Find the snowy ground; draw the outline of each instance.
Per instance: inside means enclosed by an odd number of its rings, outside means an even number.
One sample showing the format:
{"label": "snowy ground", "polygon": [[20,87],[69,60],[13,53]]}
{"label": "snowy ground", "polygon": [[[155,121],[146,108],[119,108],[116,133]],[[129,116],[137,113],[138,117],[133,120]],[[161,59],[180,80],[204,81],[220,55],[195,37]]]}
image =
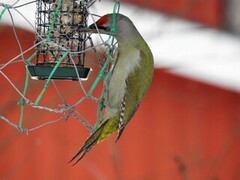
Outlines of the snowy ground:
{"label": "snowy ground", "polygon": [[[130,17],[148,43],[153,52],[155,59],[155,68],[169,68],[171,72],[176,73],[180,75],[190,77],[202,81],[234,90],[240,92],[240,39],[238,37],[214,30],[203,27],[201,25],[192,23],[182,20],[167,17],[159,13],[153,12],[139,8],[139,7],[121,4],[120,12]],[[93,13],[102,15],[113,11],[113,2],[100,1],[95,3],[95,5],[89,10]],[[34,26],[35,10],[35,3],[18,9],[29,21]],[[22,27],[32,30],[32,27],[18,14],[12,10],[16,25]],[[0,23],[10,23],[10,17],[5,12]],[[15,0],[0,0],[0,3],[5,3],[10,4],[17,1]],[[1,6],[0,11],[3,9]]]}

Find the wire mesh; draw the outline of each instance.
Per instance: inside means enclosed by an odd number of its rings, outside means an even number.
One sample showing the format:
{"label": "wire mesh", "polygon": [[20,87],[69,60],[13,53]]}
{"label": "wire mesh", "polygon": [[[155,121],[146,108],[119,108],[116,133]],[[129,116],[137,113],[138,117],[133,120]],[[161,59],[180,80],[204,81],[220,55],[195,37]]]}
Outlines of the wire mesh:
{"label": "wire mesh", "polygon": [[[8,118],[8,112],[0,112],[0,119],[22,132],[27,133],[57,122],[61,120],[67,120],[71,117],[79,121],[90,131],[92,131],[93,126],[83,114],[79,110],[78,106],[89,100],[98,105],[96,116],[97,122],[95,126],[96,128],[103,109],[103,104],[105,93],[104,87],[101,95],[93,95],[93,92],[102,80],[103,82],[108,69],[109,63],[117,46],[116,42],[114,41],[113,37],[109,37],[105,40],[100,36],[101,42],[97,44],[93,43],[91,35],[81,32],[81,29],[87,26],[89,15],[94,21],[93,14],[88,10],[97,0],[39,0],[37,1],[28,1],[21,5],[19,0],[12,4],[5,4],[0,2],[0,21],[3,16],[9,15],[14,36],[19,48],[20,53],[11,59],[6,60],[0,67],[0,74],[7,82],[18,96],[17,104],[19,109],[19,121]],[[67,99],[72,95],[67,94],[60,88],[61,83],[66,84],[66,82],[61,82],[54,80],[53,75],[62,67],[72,67],[77,77],[78,83],[74,82],[74,87],[81,90],[80,95],[76,96],[75,101]],[[34,81],[30,79],[30,72],[28,68],[25,68],[25,75],[21,75],[22,87],[16,84],[14,78],[7,73],[13,65],[21,67],[37,66],[48,67],[52,67],[49,76],[45,81]],[[32,46],[25,49],[23,48],[16,30],[13,12],[24,19],[25,23],[30,26],[35,35],[35,40]],[[55,114],[54,119],[44,121],[33,127],[25,127],[26,119],[38,119],[38,117],[28,117],[28,113],[32,111],[44,111]],[[83,81],[80,77],[78,67],[84,67],[86,63],[99,71],[97,77],[89,87],[84,85]],[[20,8],[36,4],[35,25],[28,18]],[[31,90],[32,84],[40,84],[40,88],[38,93],[31,94]],[[48,101],[49,90],[54,91],[55,101]],[[115,14],[120,6],[115,1],[113,10]],[[91,57],[86,54],[91,51]]]}
{"label": "wire mesh", "polygon": [[[86,33],[80,32],[81,28],[87,27],[87,22],[88,12],[85,6],[82,1],[61,0],[62,2],[58,1],[54,2],[49,2],[37,1],[36,5],[37,7],[36,17],[36,21],[35,25],[37,34],[36,39],[36,43],[41,42],[43,39],[48,41],[37,45],[37,59],[36,57],[37,64],[52,64],[59,60],[60,57],[62,57],[66,50],[59,47],[63,47],[70,50],[73,59],[77,65],[84,65],[84,51],[86,47],[85,44],[87,40]],[[72,64],[71,60],[68,55],[65,60],[60,64],[66,65],[70,65]],[[48,42],[51,41],[51,43]]]}

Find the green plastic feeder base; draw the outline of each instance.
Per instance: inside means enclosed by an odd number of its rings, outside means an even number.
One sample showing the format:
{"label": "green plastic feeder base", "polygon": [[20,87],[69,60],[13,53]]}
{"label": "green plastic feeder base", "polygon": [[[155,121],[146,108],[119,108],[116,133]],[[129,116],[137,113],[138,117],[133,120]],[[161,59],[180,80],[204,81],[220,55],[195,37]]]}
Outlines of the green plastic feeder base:
{"label": "green plastic feeder base", "polygon": [[[91,70],[92,69],[81,66],[78,66],[75,68],[74,66],[71,66],[67,67],[58,67],[52,76],[51,79],[62,80],[79,80],[78,75],[77,77],[76,68],[77,70],[78,74],[81,80],[87,80]],[[54,68],[54,66],[44,66],[28,65],[27,68],[32,78],[32,79],[43,80],[48,79],[50,75]]]}

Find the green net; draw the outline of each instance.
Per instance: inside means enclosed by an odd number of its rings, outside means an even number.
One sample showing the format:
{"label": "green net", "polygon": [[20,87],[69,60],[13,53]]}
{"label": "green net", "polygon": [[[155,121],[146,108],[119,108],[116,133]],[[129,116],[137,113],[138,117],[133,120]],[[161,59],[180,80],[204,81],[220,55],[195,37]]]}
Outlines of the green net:
{"label": "green net", "polygon": [[[9,16],[14,37],[18,45],[20,53],[10,59],[5,60],[1,60],[0,69],[1,76],[9,86],[15,93],[18,98],[15,105],[19,110],[19,120],[9,119],[7,111],[0,111],[0,119],[22,132],[27,133],[62,120],[66,120],[70,117],[80,121],[90,132],[95,130],[99,125],[103,110],[106,92],[107,73],[111,62],[116,53],[117,44],[115,40],[112,36],[104,37],[100,34],[96,35],[100,41],[95,41],[92,34],[84,33],[76,33],[76,29],[84,28],[88,23],[89,19],[94,21],[99,18],[89,9],[93,6],[97,6],[97,3],[102,3],[95,0],[76,1],[64,0],[52,1],[45,0],[43,1],[27,1],[22,4],[19,0],[12,4],[5,4],[0,2],[0,21],[6,16]],[[22,18],[35,35],[35,40],[31,47],[23,49],[19,36],[16,30],[14,14]],[[76,74],[75,82],[71,82],[72,88],[81,90],[81,94],[72,100],[71,94],[64,93],[60,87],[70,82],[53,79],[60,70],[67,69],[65,72],[70,68]],[[91,123],[89,121],[78,107],[85,103],[88,99],[96,104],[96,121]],[[25,124],[32,124],[27,122],[31,119],[38,119],[38,116],[33,117],[31,111],[35,112],[40,111],[45,111],[49,113],[55,114],[54,119],[46,120],[33,127],[26,127]],[[50,68],[49,74],[44,81],[31,80],[31,72],[28,66],[37,66],[41,68]],[[81,74],[79,72],[79,68],[85,67],[85,64],[95,72],[96,76],[93,80],[90,86],[86,87],[85,83],[86,79],[81,78]],[[14,65],[25,69],[25,75],[21,74],[21,86],[16,85],[14,73],[11,77],[8,73]],[[28,16],[20,8],[37,5],[35,25],[28,19]],[[119,10],[119,2],[116,0],[113,3],[113,21],[111,30],[113,33],[116,29],[116,14]],[[54,91],[55,101],[48,100],[50,92]],[[93,94],[96,88],[101,88],[101,94]],[[38,92],[32,92],[33,86],[39,86]],[[81,22],[83,26],[75,25]],[[71,26],[68,30],[69,23]],[[43,25],[45,21],[48,23]]]}

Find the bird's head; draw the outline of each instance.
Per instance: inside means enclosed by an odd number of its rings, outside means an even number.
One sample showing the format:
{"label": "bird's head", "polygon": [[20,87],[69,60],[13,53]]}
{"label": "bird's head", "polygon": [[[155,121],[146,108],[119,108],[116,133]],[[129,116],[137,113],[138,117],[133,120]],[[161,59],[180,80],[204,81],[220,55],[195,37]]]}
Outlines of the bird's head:
{"label": "bird's head", "polygon": [[94,33],[98,33],[98,32],[102,34],[108,34],[108,35],[110,34],[113,21],[112,14],[107,14],[103,16],[94,23],[89,26],[89,27],[92,31]]}
{"label": "bird's head", "polygon": [[[131,30],[135,30],[135,27],[132,22],[129,18],[121,14],[117,13],[114,19],[113,14],[107,14],[99,18],[96,22],[92,24],[87,28],[87,32],[97,33],[111,35],[115,36],[117,38],[121,38],[122,36],[127,37],[132,34]],[[115,23],[115,25],[116,31],[111,30],[113,27],[113,23]]]}

